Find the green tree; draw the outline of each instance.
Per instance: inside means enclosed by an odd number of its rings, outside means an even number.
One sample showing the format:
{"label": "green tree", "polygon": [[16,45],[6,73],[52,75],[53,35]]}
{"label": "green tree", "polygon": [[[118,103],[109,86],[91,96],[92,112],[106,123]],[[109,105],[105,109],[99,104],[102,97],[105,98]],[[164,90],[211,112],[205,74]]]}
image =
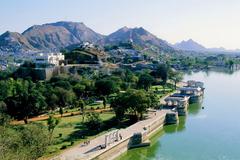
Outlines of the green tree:
{"label": "green tree", "polygon": [[76,84],[73,88],[73,90],[77,96],[79,98],[83,96],[81,95],[83,95],[86,88],[86,86],[81,84]]}
{"label": "green tree", "polygon": [[147,91],[148,91],[154,81],[154,79],[150,74],[146,73],[142,74],[141,74],[139,78],[138,85],[137,83],[138,88],[141,88],[146,90]]}
{"label": "green tree", "polygon": [[8,97],[5,101],[6,102],[9,114],[18,119],[24,119],[24,122],[27,123],[28,121],[29,116],[37,115],[41,113],[46,109],[46,105],[45,98],[36,86],[37,85],[30,80],[23,80],[19,79],[21,80],[17,80],[14,85],[15,85],[14,90],[12,96]]}
{"label": "green tree", "polygon": [[169,79],[173,81],[174,82],[175,90],[177,87],[177,83],[182,81],[183,79],[183,74],[182,73],[171,69],[169,72]]}
{"label": "green tree", "polygon": [[121,93],[112,101],[111,106],[113,109],[115,113],[117,118],[120,120],[124,117],[125,113],[128,113],[133,114],[137,121],[138,120],[143,118],[143,114],[147,111],[147,108],[151,107],[151,100],[148,94],[143,90],[137,90],[131,89],[124,93]]}
{"label": "green tree", "polygon": [[124,93],[119,93],[117,97],[114,98],[111,102],[111,103],[110,107],[113,108],[114,111],[117,119],[120,121],[124,118],[125,114],[128,110],[129,109],[127,105],[126,106],[128,98],[127,96],[129,96]]}
{"label": "green tree", "polygon": [[0,101],[0,126],[6,127],[6,126],[10,124],[11,118],[7,113],[7,108],[6,104],[2,101]]}
{"label": "green tree", "polygon": [[55,110],[58,104],[59,99],[57,95],[54,93],[52,93],[52,94],[47,97],[46,96],[46,101],[48,105],[48,109],[54,110],[54,108]]}
{"label": "green tree", "polygon": [[0,89],[1,87],[0,94],[0,100],[2,100],[2,101],[8,97],[9,95],[9,83],[8,85],[7,81],[5,81],[1,80],[0,83]]}
{"label": "green tree", "polygon": [[76,102],[76,107],[79,108],[82,114],[82,122],[84,122],[85,114],[85,102],[81,99],[77,101]]}
{"label": "green tree", "polygon": [[53,115],[50,115],[47,121],[48,129],[50,135],[49,138],[50,142],[52,142],[52,138],[54,130],[59,123],[60,123],[60,120],[57,118],[53,117]]}
{"label": "green tree", "polygon": [[156,109],[158,109],[160,102],[159,97],[158,99],[157,95],[152,92],[149,93],[150,103],[150,107]]}
{"label": "green tree", "polygon": [[102,80],[97,80],[95,84],[96,89],[97,93],[104,96],[108,96],[113,93],[115,93],[119,91],[119,85],[115,82],[113,80],[107,79],[100,79]]}
{"label": "green tree", "polygon": [[95,130],[100,131],[102,125],[102,121],[100,117],[100,114],[96,112],[90,112],[88,113],[87,114],[87,120],[85,124],[88,129],[91,130]]}
{"label": "green tree", "polygon": [[60,106],[59,109],[59,113],[61,116],[62,117],[64,112],[63,109],[64,108]]}
{"label": "green tree", "polygon": [[168,77],[168,66],[164,64],[160,64],[162,65],[159,65],[157,69],[155,74],[157,78],[161,78],[164,85],[165,84],[166,84]]}
{"label": "green tree", "polygon": [[27,149],[26,153],[29,158],[32,159],[36,159],[42,156],[46,151],[49,143],[48,139],[48,135],[44,126],[37,124],[33,124],[22,127],[19,128],[18,131],[21,132],[20,137],[22,141],[23,147],[25,147]]}
{"label": "green tree", "polygon": [[106,108],[107,102],[107,98],[104,96],[102,97],[103,103],[104,108]]}
{"label": "green tree", "polygon": [[1,127],[0,125],[0,159],[3,160],[10,160],[14,159],[25,160],[30,160],[37,159],[42,156],[46,152],[48,145],[48,136],[45,127],[39,124],[30,124],[26,125],[17,126],[13,127],[11,126],[5,127]]}
{"label": "green tree", "polygon": [[75,100],[75,96],[74,92],[70,90],[66,90],[62,88],[58,87],[56,87],[55,90],[55,94],[57,95],[58,99],[58,106],[61,107],[65,107],[69,105],[73,104],[74,100]]}
{"label": "green tree", "polygon": [[130,90],[125,93],[128,95],[128,100],[126,104],[130,109],[132,113],[134,113],[137,118],[138,121],[139,117],[141,120],[143,117],[143,112],[144,114],[147,110],[147,108],[149,108],[151,103],[150,99],[145,91],[141,90]]}

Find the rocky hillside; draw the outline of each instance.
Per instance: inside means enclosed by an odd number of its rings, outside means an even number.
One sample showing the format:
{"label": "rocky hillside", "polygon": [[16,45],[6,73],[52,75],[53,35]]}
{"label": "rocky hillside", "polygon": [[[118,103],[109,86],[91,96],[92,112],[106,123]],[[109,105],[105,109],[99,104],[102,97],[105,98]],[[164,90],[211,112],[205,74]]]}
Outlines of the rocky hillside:
{"label": "rocky hillside", "polygon": [[156,47],[161,50],[166,51],[171,51],[174,49],[168,45],[167,42],[164,41],[158,38],[154,35],[149,32],[143,28],[142,27],[138,28],[132,28],[124,27],[109,35],[103,40],[102,44],[107,45],[116,45],[122,42],[130,42],[136,45],[143,47],[143,49],[151,48],[152,47]]}
{"label": "rocky hillside", "polygon": [[0,50],[6,52],[22,52],[30,50],[35,50],[28,41],[25,37],[20,34],[16,32],[10,32],[8,31],[6,32],[0,36]]}
{"label": "rocky hillside", "polygon": [[68,46],[78,44],[86,41],[103,46],[108,45],[117,45],[122,42],[130,42],[143,50],[147,50],[162,51],[168,51],[166,52],[174,51],[174,49],[168,45],[168,43],[158,38],[143,28],[130,28],[124,27],[113,33],[107,36],[104,36],[92,30],[82,23],[72,22],[68,22],[60,21],[62,22],[51,23],[40,25],[35,25],[29,28],[21,34],[17,33],[7,32],[0,36],[0,51],[22,52],[27,51],[37,50],[46,51],[59,50]]}
{"label": "rocky hillside", "polygon": [[31,27],[25,31],[24,31],[22,35],[27,39],[32,46],[40,50],[49,50],[63,48],[70,45],[78,43],[80,43],[83,41],[88,41],[94,43],[103,38],[103,36],[95,32],[89,28],[84,25],[83,23],[69,22],[56,22],[58,23],[53,23],[41,25],[39,25]]}
{"label": "rocky hillside", "polygon": [[205,51],[207,50],[203,45],[199,44],[191,39],[188,39],[190,40],[179,42],[181,43],[177,43],[173,45],[174,48],[179,50],[192,51]]}

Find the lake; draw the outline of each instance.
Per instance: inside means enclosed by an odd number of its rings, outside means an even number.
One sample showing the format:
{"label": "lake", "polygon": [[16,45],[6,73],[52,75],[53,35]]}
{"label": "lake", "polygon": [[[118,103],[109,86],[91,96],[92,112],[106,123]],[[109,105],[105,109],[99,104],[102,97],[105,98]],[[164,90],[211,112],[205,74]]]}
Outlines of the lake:
{"label": "lake", "polygon": [[200,72],[185,76],[185,80],[197,80],[205,82],[205,95],[202,103],[190,105],[187,117],[180,117],[180,123],[177,125],[172,125],[166,126],[150,139],[152,143],[150,147],[134,149],[130,150],[118,158],[121,160],[193,160],[240,160],[240,71],[232,73],[214,72]]}

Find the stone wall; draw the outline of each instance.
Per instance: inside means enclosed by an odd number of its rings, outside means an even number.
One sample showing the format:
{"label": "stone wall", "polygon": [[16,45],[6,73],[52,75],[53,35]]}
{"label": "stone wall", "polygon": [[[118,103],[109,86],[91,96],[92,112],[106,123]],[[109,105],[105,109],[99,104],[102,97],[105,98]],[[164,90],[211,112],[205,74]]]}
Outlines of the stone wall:
{"label": "stone wall", "polygon": [[[113,146],[104,152],[94,158],[99,160],[106,159],[111,160],[116,158],[128,150],[131,147],[129,146],[131,143],[131,137],[128,138],[122,142],[114,146]],[[157,119],[158,120],[152,121],[149,123],[150,124],[146,126],[146,132],[143,132],[143,141],[147,141],[153,134],[155,134],[160,128],[161,130],[165,123],[165,120],[166,116],[162,116]]]}
{"label": "stone wall", "polygon": [[95,158],[93,159],[100,160],[112,160],[116,158],[128,150],[128,146],[130,142],[130,138],[129,138],[125,140],[119,144],[107,150],[101,154],[99,155]]}

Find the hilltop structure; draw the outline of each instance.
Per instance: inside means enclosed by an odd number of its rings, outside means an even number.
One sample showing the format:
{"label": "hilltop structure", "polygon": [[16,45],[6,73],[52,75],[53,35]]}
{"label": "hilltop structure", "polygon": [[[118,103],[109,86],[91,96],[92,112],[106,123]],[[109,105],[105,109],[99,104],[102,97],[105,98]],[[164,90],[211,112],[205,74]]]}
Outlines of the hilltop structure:
{"label": "hilltop structure", "polygon": [[64,60],[65,60],[65,56],[61,53],[51,53],[43,54],[45,53],[40,53],[38,54],[33,56],[33,58],[32,58],[34,63],[37,65],[47,64],[55,66],[59,66],[59,65],[63,64]]}

